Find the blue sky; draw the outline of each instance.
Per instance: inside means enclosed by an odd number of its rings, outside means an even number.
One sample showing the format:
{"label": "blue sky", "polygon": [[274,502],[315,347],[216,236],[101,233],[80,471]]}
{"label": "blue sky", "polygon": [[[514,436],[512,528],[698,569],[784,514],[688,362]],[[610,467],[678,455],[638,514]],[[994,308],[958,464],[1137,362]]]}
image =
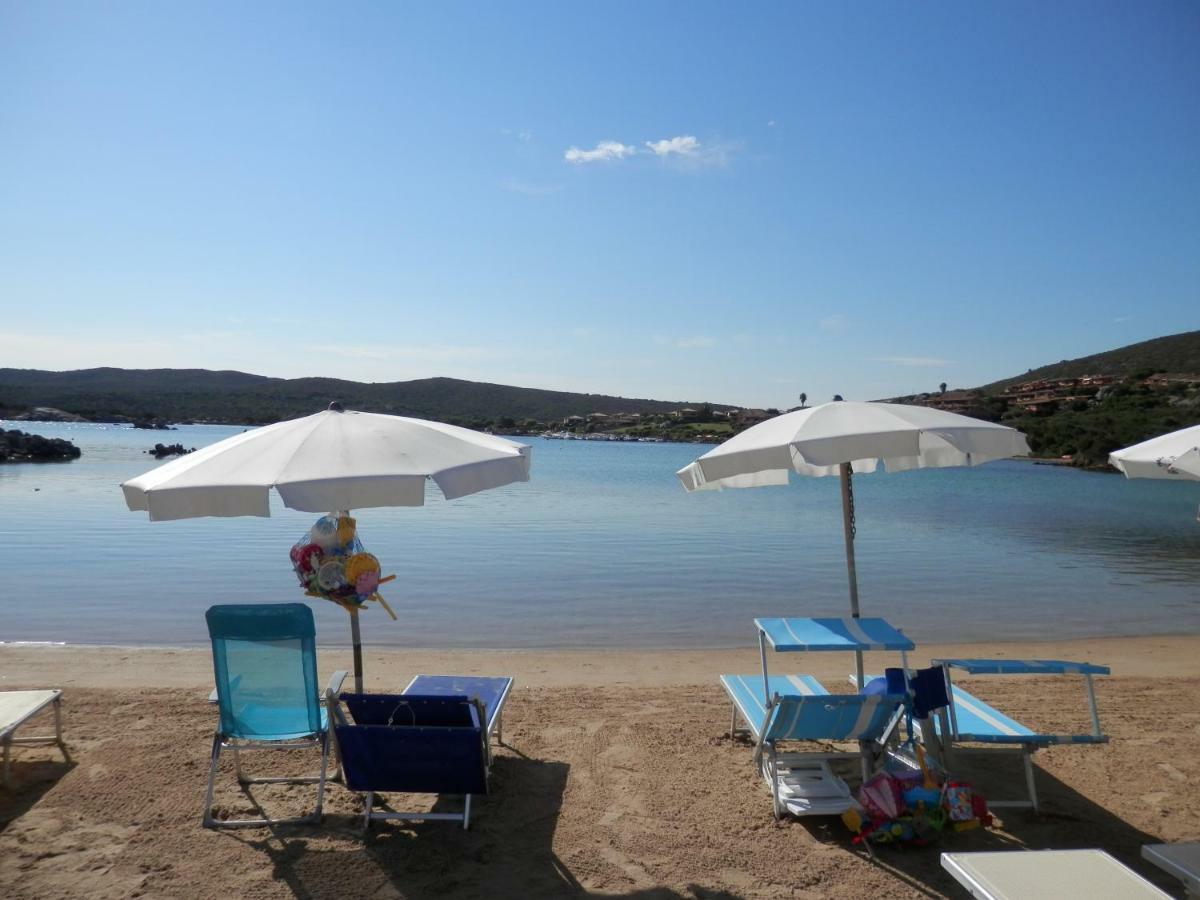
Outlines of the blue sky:
{"label": "blue sky", "polygon": [[993,380],[1041,365],[1200,325],[1200,7],[1191,2],[648,4],[306,4],[0,3],[0,365],[60,369],[94,366],[232,368],[278,376],[325,375],[383,382],[436,375],[632,396],[790,406],[798,394],[868,398]]}

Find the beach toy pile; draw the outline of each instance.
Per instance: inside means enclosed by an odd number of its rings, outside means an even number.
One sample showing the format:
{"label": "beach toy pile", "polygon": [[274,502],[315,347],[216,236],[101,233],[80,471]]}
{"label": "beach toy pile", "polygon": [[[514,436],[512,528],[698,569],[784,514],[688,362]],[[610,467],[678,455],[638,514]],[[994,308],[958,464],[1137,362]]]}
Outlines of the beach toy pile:
{"label": "beach toy pile", "polygon": [[321,517],[291,548],[290,555],[293,568],[306,595],[329,600],[349,611],[362,609],[370,601],[378,602],[394,621],[397,617],[377,590],[380,584],[395,579],[394,574],[382,578],[380,564],[376,557],[366,552],[357,534],[356,521],[348,515],[331,513]]}
{"label": "beach toy pile", "polygon": [[964,782],[953,781],[923,766],[920,770],[882,771],[863,783],[859,790],[857,805],[842,815],[843,821],[854,835],[853,843],[892,844],[923,846],[936,840],[946,831],[960,832],[991,825],[992,821],[985,799]]}

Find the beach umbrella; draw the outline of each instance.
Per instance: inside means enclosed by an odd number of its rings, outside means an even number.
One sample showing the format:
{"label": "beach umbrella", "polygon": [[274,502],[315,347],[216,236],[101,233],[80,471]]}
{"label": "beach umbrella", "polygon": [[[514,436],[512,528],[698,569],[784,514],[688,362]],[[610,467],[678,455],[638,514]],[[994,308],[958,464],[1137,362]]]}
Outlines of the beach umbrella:
{"label": "beach umbrella", "polygon": [[[186,455],[121,484],[128,509],[148,512],[152,521],[212,516],[269,516],[269,490],[275,489],[286,507],[307,512],[342,512],[358,508],[424,505],[426,480],[434,480],[446,500],[529,479],[530,446],[447,424],[412,418],[345,410],[335,402],[325,412],[249,430]],[[356,690],[362,692],[361,642],[357,606],[350,602]]]}
{"label": "beach umbrella", "polygon": [[1186,480],[1200,480],[1200,424],[1149,439],[1145,441],[1113,452],[1109,457],[1109,463],[1130,478],[1144,478]]}
{"label": "beach umbrella", "polygon": [[[841,484],[844,534],[851,616],[860,617],[854,548],[855,529],[852,474],[873,472],[880,463],[890,472],[933,467],[968,466],[1030,453],[1025,436],[1016,429],[948,412],[914,405],[844,401],[840,400],[779,415],[739,433],[677,472],[686,491],[788,484],[791,473],[819,477],[838,474]],[[857,683],[863,684],[862,654],[856,653]]]}

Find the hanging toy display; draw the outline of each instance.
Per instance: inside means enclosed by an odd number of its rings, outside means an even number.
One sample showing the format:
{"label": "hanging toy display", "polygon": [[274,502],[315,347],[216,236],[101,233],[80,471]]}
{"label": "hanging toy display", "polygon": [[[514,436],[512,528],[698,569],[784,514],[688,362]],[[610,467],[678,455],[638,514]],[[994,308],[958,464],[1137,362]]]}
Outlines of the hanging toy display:
{"label": "hanging toy display", "polygon": [[377,601],[395,621],[396,615],[377,591],[380,585],[394,579],[395,575],[382,577],[379,559],[365,551],[357,535],[355,519],[344,513],[331,514],[320,517],[291,549],[290,556],[293,567],[301,586],[307,595],[327,599],[340,605],[348,611],[362,609],[368,601]]}

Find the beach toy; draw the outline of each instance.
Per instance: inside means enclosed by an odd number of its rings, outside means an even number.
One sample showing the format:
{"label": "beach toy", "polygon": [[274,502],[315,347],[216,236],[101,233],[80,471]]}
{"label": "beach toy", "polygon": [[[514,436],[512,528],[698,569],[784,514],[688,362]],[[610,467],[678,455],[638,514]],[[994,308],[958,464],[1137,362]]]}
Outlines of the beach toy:
{"label": "beach toy", "polygon": [[342,587],[346,586],[346,580],[344,575],[342,562],[336,560],[329,560],[322,563],[317,574],[317,582],[322,591],[333,592]]}
{"label": "beach toy", "polygon": [[336,533],[338,545],[343,548],[348,547],[354,542],[356,534],[356,520],[348,515],[342,515],[337,518]]}
{"label": "beach toy", "polygon": [[377,558],[371,554],[363,552],[358,552],[346,559],[344,566],[344,572],[347,582],[354,584],[365,574],[373,572],[377,577],[380,573],[380,564]]}
{"label": "beach toy", "polygon": [[354,582],[355,590],[358,596],[362,598],[370,597],[378,589],[379,583],[379,576],[378,572],[363,572]]}
{"label": "beach toy", "polygon": [[315,544],[309,543],[295,545],[292,549],[291,556],[295,569],[302,579],[316,571],[319,567],[321,559],[321,548]]}
{"label": "beach toy", "polygon": [[945,790],[945,804],[948,810],[950,819],[957,822],[966,821],[976,818],[972,800],[972,792],[970,786],[962,783],[950,783]]}
{"label": "beach toy", "polygon": [[317,520],[310,530],[311,542],[317,545],[324,551],[331,551],[339,546],[338,529],[338,518],[332,515],[326,515]]}
{"label": "beach toy", "polygon": [[903,808],[903,803],[900,786],[892,776],[881,771],[860,786],[858,799],[861,805],[876,817],[883,819],[895,819]]}

